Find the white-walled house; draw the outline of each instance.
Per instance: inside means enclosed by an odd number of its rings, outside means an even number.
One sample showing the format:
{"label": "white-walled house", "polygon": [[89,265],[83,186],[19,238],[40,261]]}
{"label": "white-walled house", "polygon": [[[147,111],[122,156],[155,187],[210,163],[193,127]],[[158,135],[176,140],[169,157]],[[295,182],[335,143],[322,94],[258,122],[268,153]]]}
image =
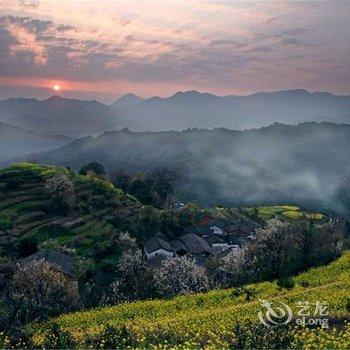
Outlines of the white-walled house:
{"label": "white-walled house", "polygon": [[237,251],[241,250],[241,249],[240,245],[236,244],[229,244],[228,246],[228,250],[229,249],[232,251]]}
{"label": "white-walled house", "polygon": [[156,257],[170,257],[168,258],[174,257],[174,250],[172,246],[167,242],[160,238],[155,237],[150,239],[144,243],[144,248],[145,254],[148,260],[149,260]]}
{"label": "white-walled house", "polygon": [[222,235],[224,234],[224,230],[223,229],[219,227],[214,225],[215,226],[212,226],[210,227],[212,234],[217,235]]}
{"label": "white-walled house", "polygon": [[221,237],[215,236],[208,236],[210,237],[206,237],[205,240],[215,251],[215,252],[219,252],[224,251],[229,249],[229,244],[222,239]]}

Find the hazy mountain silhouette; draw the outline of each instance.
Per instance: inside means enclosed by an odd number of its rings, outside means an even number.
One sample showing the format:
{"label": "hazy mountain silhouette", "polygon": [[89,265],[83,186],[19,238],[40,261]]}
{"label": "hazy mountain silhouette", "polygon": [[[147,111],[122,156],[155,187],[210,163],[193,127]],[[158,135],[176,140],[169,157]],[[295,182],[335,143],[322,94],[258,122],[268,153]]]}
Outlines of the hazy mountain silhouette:
{"label": "hazy mountain silhouette", "polygon": [[146,172],[159,167],[180,170],[184,175],[183,183],[178,189],[178,199],[186,201],[196,201],[202,204],[240,204],[293,203],[311,208],[334,210],[341,214],[349,215],[350,191],[350,162],[348,154],[350,147],[350,125],[312,122],[291,126],[277,123],[271,126],[253,130],[237,131],[224,129],[157,132],[132,132],[125,130],[114,132],[107,132],[97,137],[85,137],[59,149],[33,156],[35,160],[42,163],[69,166],[76,170],[85,164],[95,161],[101,162],[109,172],[116,170],[125,170],[131,172]]}
{"label": "hazy mountain silhouette", "polygon": [[72,138],[64,136],[44,135],[0,122],[0,161],[4,161],[13,158],[36,152],[47,151],[47,150],[60,147],[73,141]]}
{"label": "hazy mountain silhouette", "polygon": [[74,137],[90,134],[98,134],[104,131],[121,127],[127,125],[120,118],[116,117],[116,113],[112,109],[105,105],[96,101],[84,101],[72,99],[68,99],[57,96],[53,96],[46,100],[42,101],[34,99],[9,99],[0,102],[0,121],[6,122],[16,126],[22,127],[27,129],[50,134],[62,134]]}
{"label": "hazy mountain silhouette", "polygon": [[169,98],[153,97],[145,100],[133,94],[126,94],[109,106],[96,101],[84,101],[54,96],[44,101],[39,101],[35,99],[9,99],[0,102],[0,121],[40,132],[54,134],[63,134],[75,137],[91,134],[96,135],[106,131],[127,127],[133,130],[146,131],[182,130],[195,127],[203,128],[223,127],[236,130],[261,127],[277,122],[292,124],[308,121],[350,122],[350,96],[338,96],[328,93],[317,92],[313,93],[301,89],[266,93],[261,93],[245,96],[218,96],[207,93],[200,93],[196,91],[178,92]]}
{"label": "hazy mountain silhouette", "polygon": [[118,110],[124,108],[133,106],[138,104],[144,101],[144,99],[132,93],[129,93],[122,96],[110,105],[110,107],[116,110]]}
{"label": "hazy mountain silhouette", "polygon": [[350,122],[350,96],[338,96],[328,93],[315,92],[311,93],[302,89],[267,93],[261,93],[245,96],[226,96],[222,97],[206,93],[200,93],[196,91],[179,92],[168,98],[153,97],[135,105],[126,107],[119,110],[119,116],[125,119],[132,120],[143,126],[143,130],[181,130],[191,127],[207,128],[222,127],[233,129],[242,129],[266,126],[274,122],[293,123],[308,121]]}

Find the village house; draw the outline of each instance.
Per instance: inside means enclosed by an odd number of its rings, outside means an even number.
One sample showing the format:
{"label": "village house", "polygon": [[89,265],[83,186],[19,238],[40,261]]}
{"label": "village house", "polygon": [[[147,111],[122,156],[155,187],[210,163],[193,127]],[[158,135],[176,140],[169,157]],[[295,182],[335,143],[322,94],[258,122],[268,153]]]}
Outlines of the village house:
{"label": "village house", "polygon": [[212,216],[205,214],[207,215],[203,215],[199,221],[198,226],[209,226],[215,222],[215,218],[212,217]]}
{"label": "village house", "polygon": [[212,231],[209,225],[205,226],[189,227],[184,228],[183,231],[184,234],[195,234],[203,237],[208,236],[212,233]]}
{"label": "village house", "polygon": [[258,227],[258,225],[254,223],[250,222],[241,222],[227,227],[226,232],[228,235],[247,236],[248,236],[254,232]]}
{"label": "village house", "polygon": [[218,236],[214,235],[211,236],[207,237],[206,236],[205,241],[217,252],[224,251],[228,249],[229,249],[229,247],[228,243],[224,241],[224,239]]}
{"label": "village house", "polygon": [[184,234],[176,239],[168,242],[160,238],[154,237],[145,242],[144,247],[145,255],[151,266],[160,266],[162,260],[178,256],[192,256],[198,263],[203,264],[210,256],[214,255],[218,256],[225,252],[234,251],[239,251],[246,241],[254,232],[258,225],[251,222],[242,222],[236,223],[228,220],[220,219],[215,219],[209,215],[205,215],[201,218],[199,226],[187,227],[183,229]]}
{"label": "village house", "polygon": [[172,241],[171,244],[174,248],[174,250],[177,256],[182,256],[187,255],[193,257],[199,264],[203,264],[211,255],[215,254],[215,250],[209,245],[207,243],[204,239],[195,234],[189,233],[181,236],[176,240]]}
{"label": "village house", "polygon": [[156,257],[174,257],[174,250],[172,246],[169,243],[162,239],[157,237],[153,237],[145,242],[144,245],[144,249],[146,257],[148,260],[152,259]]}
{"label": "village house", "polygon": [[210,226],[211,234],[218,235],[223,235],[225,231],[225,224],[224,222],[219,220],[215,220],[214,222],[210,224]]}
{"label": "village house", "polygon": [[72,256],[57,251],[49,250],[45,250],[38,252],[29,256],[21,260],[21,265],[25,266],[34,261],[44,260],[49,263],[58,271],[65,275],[69,280],[75,280],[76,276],[75,264],[75,260]]}

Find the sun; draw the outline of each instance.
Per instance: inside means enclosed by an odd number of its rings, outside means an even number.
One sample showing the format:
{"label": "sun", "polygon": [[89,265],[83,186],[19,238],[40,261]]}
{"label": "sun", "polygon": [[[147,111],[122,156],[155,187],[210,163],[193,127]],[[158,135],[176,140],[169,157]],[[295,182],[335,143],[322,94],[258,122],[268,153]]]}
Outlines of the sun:
{"label": "sun", "polygon": [[53,89],[58,92],[59,90],[60,92],[61,88],[59,85],[55,85],[54,84]]}

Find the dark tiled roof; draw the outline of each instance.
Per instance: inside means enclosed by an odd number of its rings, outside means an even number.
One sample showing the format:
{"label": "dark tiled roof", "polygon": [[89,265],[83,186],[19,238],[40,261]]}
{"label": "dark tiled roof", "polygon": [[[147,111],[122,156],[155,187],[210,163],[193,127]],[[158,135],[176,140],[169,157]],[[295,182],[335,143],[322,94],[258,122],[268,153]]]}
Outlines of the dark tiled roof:
{"label": "dark tiled roof", "polygon": [[174,240],[170,242],[170,243],[174,249],[176,251],[174,252],[178,252],[181,251],[179,250],[188,251],[188,249],[181,241],[177,240]]}
{"label": "dark tiled roof", "polygon": [[193,227],[187,227],[183,229],[184,234],[197,234],[201,235],[210,234],[211,232],[211,226],[213,225],[205,225],[207,226]]}
{"label": "dark tiled roof", "polygon": [[155,251],[159,249],[163,249],[170,252],[173,252],[173,249],[171,245],[167,242],[160,238],[154,237],[144,243],[144,247],[148,254]]}
{"label": "dark tiled roof", "polygon": [[213,236],[206,237],[205,240],[209,245],[216,244],[221,244],[226,243],[222,238],[217,236],[218,235],[211,235]]}
{"label": "dark tiled roof", "polygon": [[198,227],[187,227],[183,228],[184,235],[185,234],[192,233],[197,234],[199,230]]}
{"label": "dark tiled roof", "polygon": [[226,222],[223,220],[216,219],[215,221],[210,224],[211,227],[216,226],[222,229],[225,229],[226,225]]}
{"label": "dark tiled roof", "polygon": [[243,232],[247,234],[248,234],[254,231],[258,226],[258,225],[251,222],[242,222],[228,227],[228,232],[242,231]]}
{"label": "dark tiled roof", "polygon": [[214,253],[213,249],[207,244],[205,240],[198,236],[194,234],[189,233],[189,234],[182,235],[179,239],[186,247],[191,254]]}
{"label": "dark tiled roof", "polygon": [[75,276],[74,258],[66,254],[59,252],[51,250],[45,250],[34,254],[27,257],[22,260],[22,265],[26,265],[33,261],[44,260],[53,265],[61,272],[69,276],[74,278]]}

